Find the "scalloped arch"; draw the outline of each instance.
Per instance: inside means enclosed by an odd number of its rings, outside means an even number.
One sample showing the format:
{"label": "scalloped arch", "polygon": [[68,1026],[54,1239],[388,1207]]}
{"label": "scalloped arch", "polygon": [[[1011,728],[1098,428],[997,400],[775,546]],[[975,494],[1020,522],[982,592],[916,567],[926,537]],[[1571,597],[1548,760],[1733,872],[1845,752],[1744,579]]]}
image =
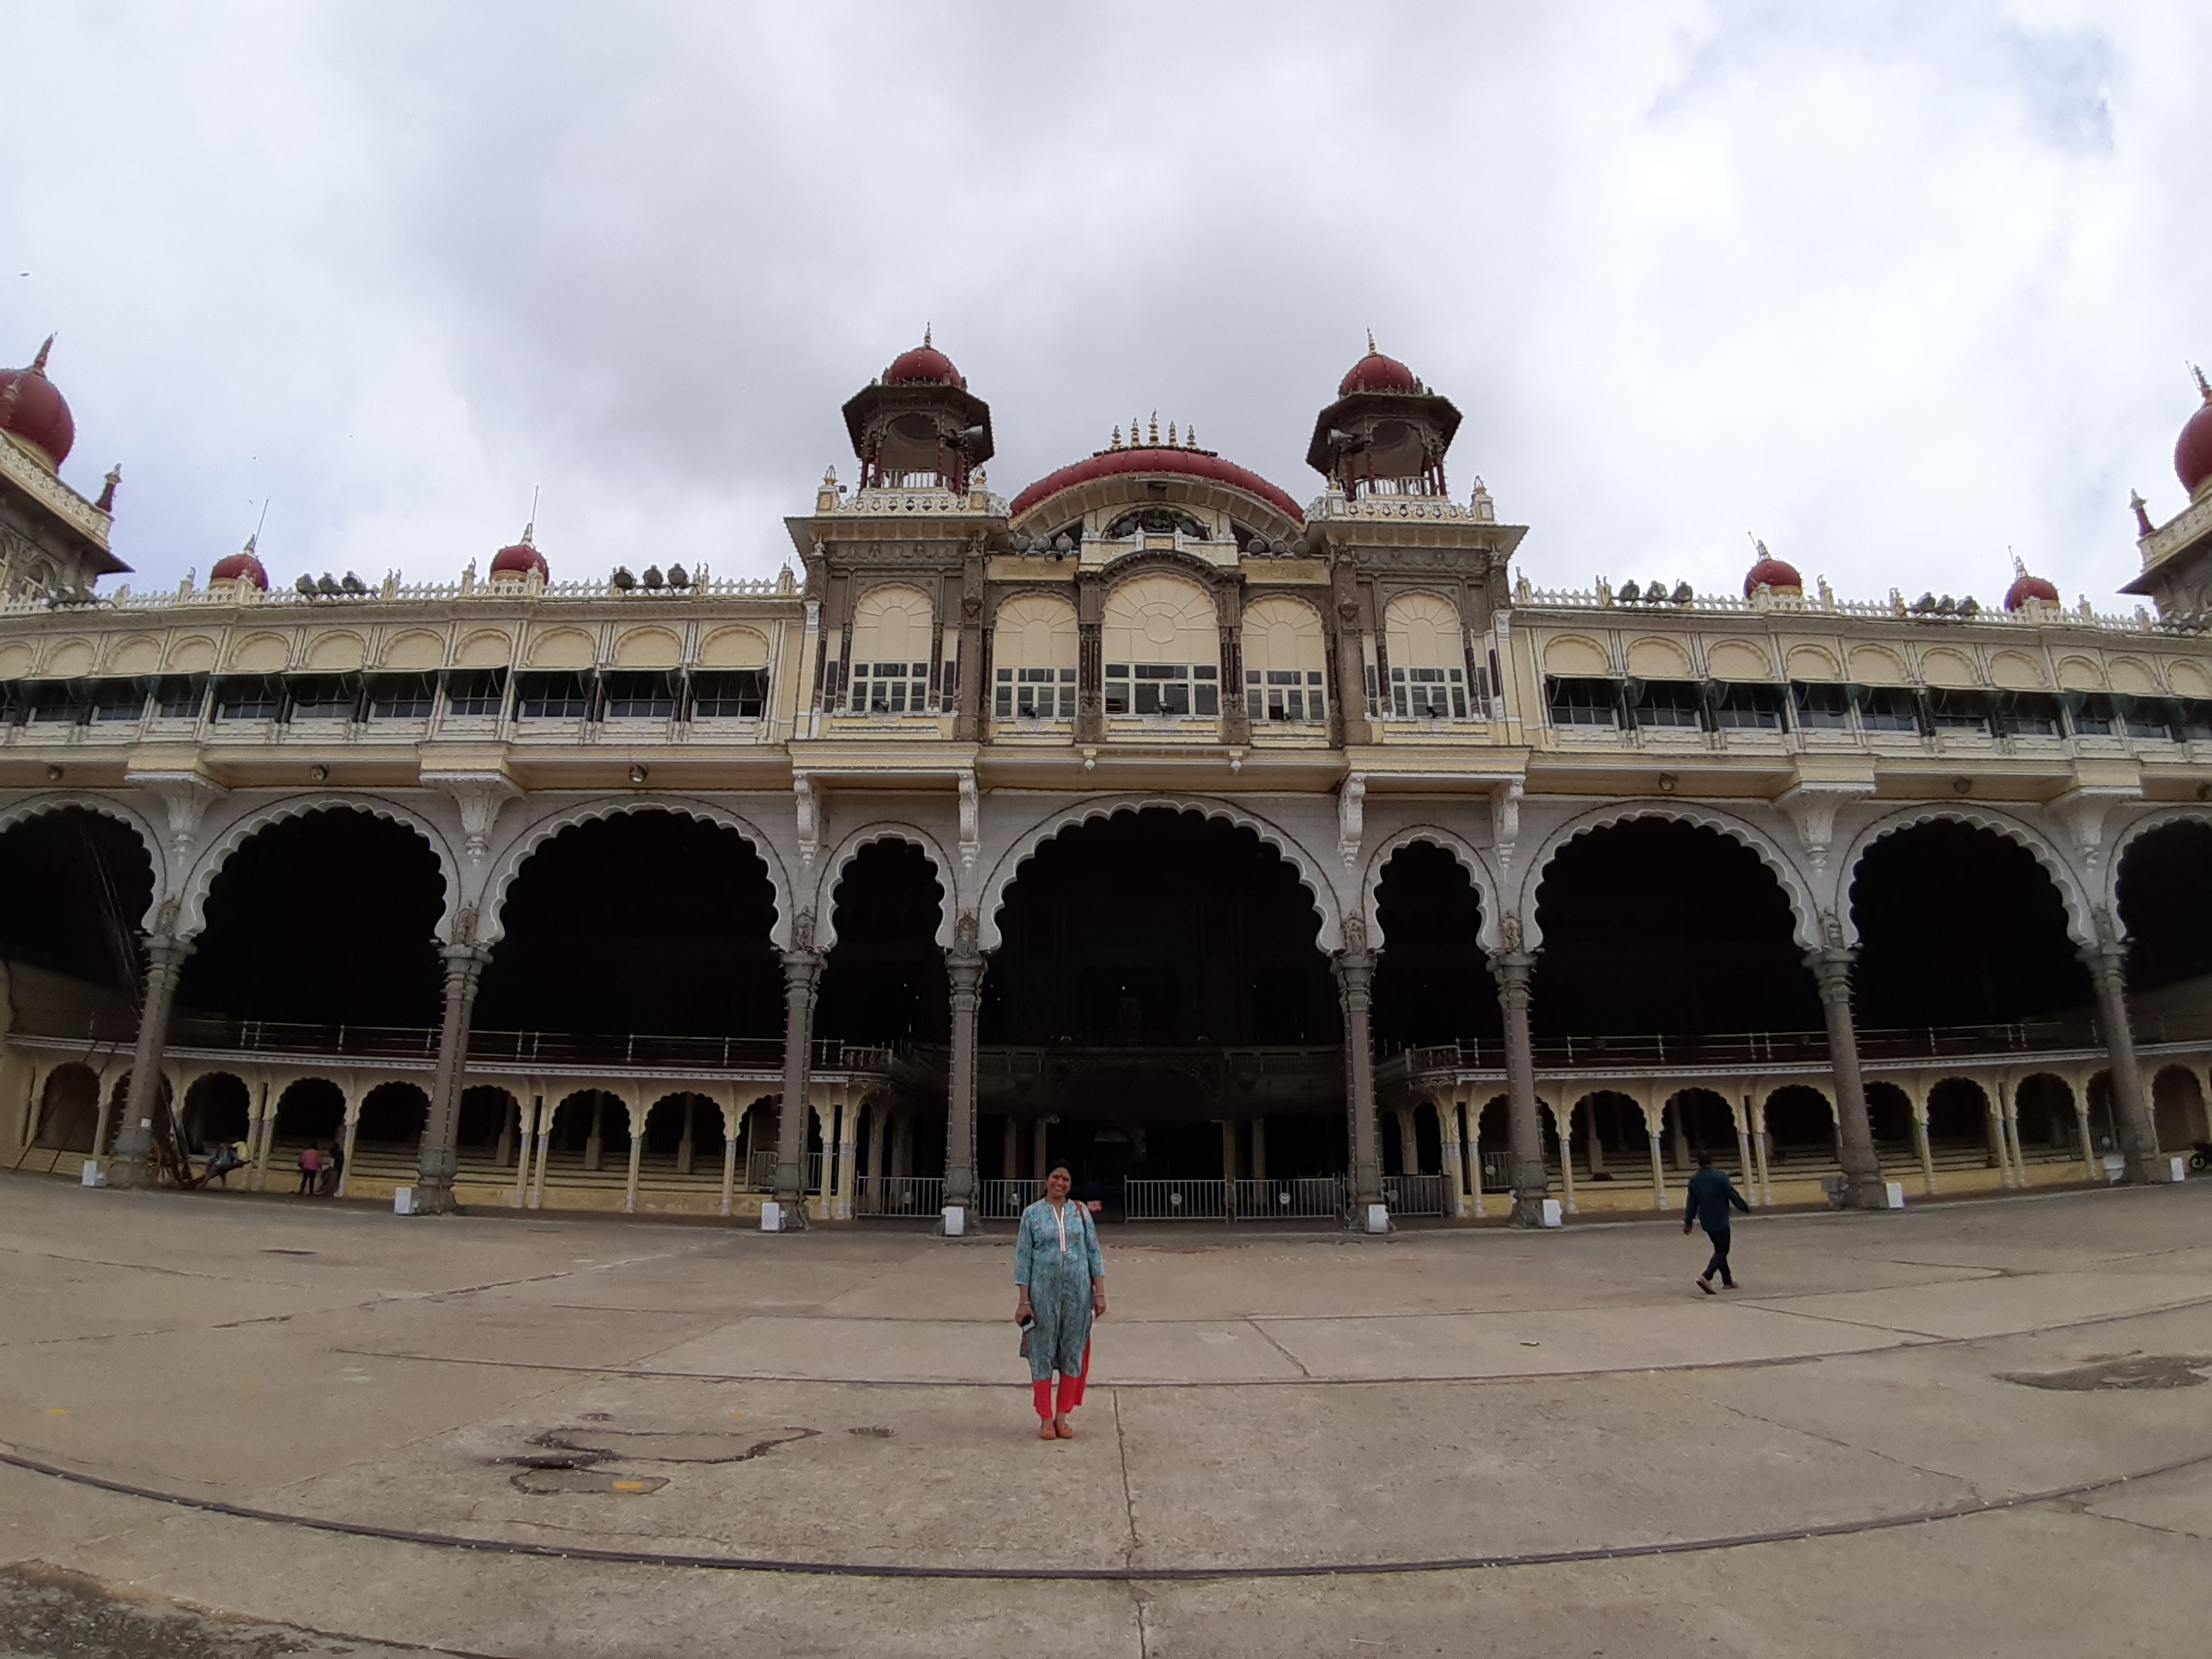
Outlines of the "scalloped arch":
{"label": "scalloped arch", "polygon": [[516,834],[497,857],[484,887],[477,938],[478,942],[489,946],[504,936],[503,907],[507,893],[524,863],[544,843],[567,829],[593,821],[635,812],[664,811],[733,830],[763,860],[771,886],[775,915],[769,940],[779,951],[790,948],[793,910],[789,878],[769,838],[749,820],[724,808],[697,799],[672,795],[626,795],[604,798],[559,809],[537,819]]}
{"label": "scalloped arch", "polygon": [[18,823],[75,806],[112,818],[135,831],[149,855],[154,879],[152,897],[140,924],[147,932],[155,932],[162,907],[172,891],[167,848],[151,823],[133,809],[112,798],[94,793],[70,791],[33,795],[0,807],[0,834]]}
{"label": "scalloped arch", "polygon": [[2053,843],[2024,822],[1987,808],[1934,803],[1904,808],[1867,826],[1853,839],[1839,866],[1838,919],[1845,944],[1855,947],[1859,941],[1851,899],[1860,861],[1877,842],[1904,830],[1941,821],[1958,822],[1991,831],[2014,842],[2030,852],[2056,886],[2069,921],[2069,933],[2077,945],[2087,946],[2098,943],[2094,916],[2076,872]]}
{"label": "scalloped arch", "polygon": [[229,856],[259,831],[278,823],[325,811],[361,811],[411,829],[423,838],[439,865],[444,888],[444,902],[434,937],[449,944],[460,904],[461,890],[457,861],[441,829],[408,808],[374,794],[323,794],[291,797],[259,805],[225,829],[222,836],[201,854],[183,885],[174,933],[179,938],[195,937],[206,926],[205,906],[214,882]]}
{"label": "scalloped arch", "polygon": [[1379,921],[1378,901],[1380,882],[1392,856],[1407,846],[1428,842],[1451,855],[1468,873],[1478,896],[1480,915],[1477,942],[1486,952],[1500,949],[1500,883],[1485,855],[1463,837],[1438,826],[1424,823],[1401,829],[1380,844],[1369,859],[1361,881],[1360,911],[1371,949],[1384,949],[1387,942]]}
{"label": "scalloped arch", "polygon": [[2135,842],[2148,833],[2179,823],[2197,823],[2212,829],[2212,807],[2196,805],[2169,806],[2148,813],[2129,823],[2114,838],[2109,856],[2105,860],[2105,872],[2100,896],[2102,902],[2117,926],[2123,923],[2118,904],[2118,888],[2124,860]]}
{"label": "scalloped arch", "polygon": [[1274,848],[1291,866],[1311,897],[1321,924],[1315,945],[1325,953],[1333,954],[1343,947],[1343,920],[1339,896],[1320,872],[1328,867],[1292,835],[1273,822],[1215,798],[1128,795],[1086,801],[1049,816],[1020,836],[994,865],[978,900],[979,943],[983,951],[995,950],[1002,941],[997,921],[1008,890],[1018,878],[1019,870],[1043,843],[1072,829],[1125,811],[1134,813],[1151,809],[1196,813],[1209,820],[1218,818],[1253,832],[1263,843]]}
{"label": "scalloped arch", "polygon": [[935,837],[914,824],[879,819],[847,834],[824,864],[815,891],[813,948],[825,953],[836,945],[836,894],[846,869],[865,847],[885,841],[902,842],[919,847],[932,864],[940,889],[940,921],[933,939],[940,948],[950,949],[953,945],[958,914],[958,896],[954,865]]}
{"label": "scalloped arch", "polygon": [[1808,880],[1775,840],[1748,821],[1712,807],[1692,802],[1632,800],[1612,804],[1568,820],[1548,836],[1528,862],[1517,897],[1526,948],[1534,950],[1542,938],[1535,918],[1536,897],[1549,864],[1571,841],[1620,823],[1648,817],[1684,823],[1713,830],[1751,849],[1778,881],[1792,911],[1796,941],[1808,951],[1820,944],[1820,915]]}

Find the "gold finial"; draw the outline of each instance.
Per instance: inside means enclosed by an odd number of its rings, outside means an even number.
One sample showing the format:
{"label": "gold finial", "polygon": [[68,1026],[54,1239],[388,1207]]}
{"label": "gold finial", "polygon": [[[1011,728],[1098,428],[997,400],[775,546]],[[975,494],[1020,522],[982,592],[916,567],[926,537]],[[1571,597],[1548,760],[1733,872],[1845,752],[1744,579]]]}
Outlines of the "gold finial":
{"label": "gold finial", "polygon": [[1148,447],[1159,447],[1159,433],[1156,410],[1151,416],[1148,432]]}
{"label": "gold finial", "polygon": [[2010,556],[2016,579],[2025,577],[2028,574],[2025,563],[2008,544],[2008,552]]}
{"label": "gold finial", "polygon": [[1118,424],[1113,429],[1109,448],[1118,451],[1123,447],[1121,428]]}
{"label": "gold finial", "polygon": [[[2208,382],[2205,373],[2200,366],[2192,363],[2191,367],[2201,395],[2206,404],[2212,404],[2212,382]],[[45,359],[45,350],[42,347],[39,361],[42,364]],[[47,343],[51,344],[51,336]]]}
{"label": "gold finial", "polygon": [[[43,376],[55,336],[50,333],[40,347],[33,362],[29,365],[27,372]],[[2200,373],[2199,379],[2202,384],[2202,376]]]}
{"label": "gold finial", "polygon": [[1194,450],[1198,447],[1194,426],[1187,428],[1185,434],[1185,447]]}
{"label": "gold finial", "polygon": [[1129,428],[1128,447],[1133,449],[1141,447],[1140,434],[1140,423],[1137,418],[1133,417]]}
{"label": "gold finial", "polygon": [[933,349],[933,324],[926,321],[923,345],[925,349]]}
{"label": "gold finial", "polygon": [[1366,330],[1367,349],[1369,356],[1376,355],[1377,349],[1371,326]]}
{"label": "gold finial", "polygon": [[1176,426],[1176,422],[1171,420],[1169,428],[1168,442],[1170,447],[1178,447],[1178,441]]}

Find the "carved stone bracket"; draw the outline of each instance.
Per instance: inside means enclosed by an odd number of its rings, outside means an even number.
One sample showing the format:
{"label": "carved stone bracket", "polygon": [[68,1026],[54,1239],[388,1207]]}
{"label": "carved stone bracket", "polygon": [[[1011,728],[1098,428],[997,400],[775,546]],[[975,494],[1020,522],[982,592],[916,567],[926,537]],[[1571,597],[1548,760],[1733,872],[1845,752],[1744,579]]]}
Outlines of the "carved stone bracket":
{"label": "carved stone bracket", "polygon": [[1340,792],[1340,849],[1347,869],[1356,868],[1364,836],[1364,805],[1366,786],[1364,775],[1353,774],[1346,777]]}
{"label": "carved stone bracket", "polygon": [[795,774],[793,785],[797,836],[802,870],[811,870],[819,850],[819,802],[812,779],[805,773]]}
{"label": "carved stone bracket", "polygon": [[1872,795],[1871,782],[1850,781],[1801,781],[1777,798],[1776,805],[1789,816],[1815,871],[1824,871],[1833,839],[1836,817],[1842,806]]}
{"label": "carved stone bracket", "polygon": [[1510,870],[1520,824],[1520,811],[1524,786],[1520,780],[1510,780],[1497,786],[1492,796],[1492,838],[1502,875]]}
{"label": "carved stone bracket", "polygon": [[522,789],[502,772],[488,770],[478,772],[423,773],[422,782],[447,794],[455,803],[461,818],[465,855],[471,865],[481,863],[488,848],[492,830],[501,809],[510,801],[521,798]]}
{"label": "carved stone bracket", "polygon": [[2095,872],[2103,857],[2106,825],[2112,808],[2121,802],[2141,799],[2141,791],[2127,786],[2077,787],[2051,801],[2051,810],[2062,824],[2088,872]]}
{"label": "carved stone bracket", "polygon": [[197,847],[200,828],[209,807],[228,793],[225,787],[197,771],[153,773],[131,771],[128,781],[154,795],[162,804],[172,856],[179,869],[188,863]]}
{"label": "carved stone bracket", "polygon": [[964,769],[958,774],[958,851],[963,871],[972,872],[980,850],[980,797],[975,774],[972,769]]}

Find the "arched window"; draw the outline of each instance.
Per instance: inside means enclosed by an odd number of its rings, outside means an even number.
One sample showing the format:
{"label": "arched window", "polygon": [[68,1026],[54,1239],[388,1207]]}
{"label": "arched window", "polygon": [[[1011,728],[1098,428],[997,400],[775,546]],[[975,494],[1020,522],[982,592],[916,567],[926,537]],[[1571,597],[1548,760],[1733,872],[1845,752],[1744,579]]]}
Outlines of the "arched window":
{"label": "arched window", "polygon": [[1319,722],[1326,719],[1326,644],[1320,618],[1309,605],[1287,597],[1271,597],[1255,603],[1245,612],[1243,634],[1245,690],[1249,715],[1253,721]]}
{"label": "arched window", "polygon": [[1211,597],[1195,583],[1164,574],[1136,577],[1118,586],[1108,598],[1103,627],[1104,711],[1107,714],[1219,715],[1219,653],[1215,608]]}
{"label": "arched window", "polygon": [[915,589],[883,586],[865,593],[856,609],[853,621],[849,690],[844,705],[850,712],[878,714],[922,714],[930,708],[933,611],[928,598]]}
{"label": "arched window", "polygon": [[1072,720],[1075,715],[1079,629],[1074,606],[1065,599],[1045,594],[1024,594],[1007,600],[997,612],[993,639],[993,715],[1001,720],[1020,718]]}
{"label": "arched window", "polygon": [[1465,653],[1456,608],[1440,596],[1417,593],[1401,596],[1390,602],[1386,613],[1386,634],[1389,662],[1389,713],[1398,718],[1465,719],[1468,713]]}

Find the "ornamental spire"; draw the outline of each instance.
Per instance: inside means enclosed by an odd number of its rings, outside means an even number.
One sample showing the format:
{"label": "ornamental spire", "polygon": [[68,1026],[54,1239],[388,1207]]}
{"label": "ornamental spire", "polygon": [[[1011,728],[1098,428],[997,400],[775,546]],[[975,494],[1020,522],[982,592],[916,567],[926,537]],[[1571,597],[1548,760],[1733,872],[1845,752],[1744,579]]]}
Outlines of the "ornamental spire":
{"label": "ornamental spire", "polygon": [[[56,337],[53,333],[50,333],[40,347],[33,362],[29,366],[27,372],[40,375],[43,379],[51,349]],[[2199,382],[2203,384],[2203,375],[2199,372]]]}

